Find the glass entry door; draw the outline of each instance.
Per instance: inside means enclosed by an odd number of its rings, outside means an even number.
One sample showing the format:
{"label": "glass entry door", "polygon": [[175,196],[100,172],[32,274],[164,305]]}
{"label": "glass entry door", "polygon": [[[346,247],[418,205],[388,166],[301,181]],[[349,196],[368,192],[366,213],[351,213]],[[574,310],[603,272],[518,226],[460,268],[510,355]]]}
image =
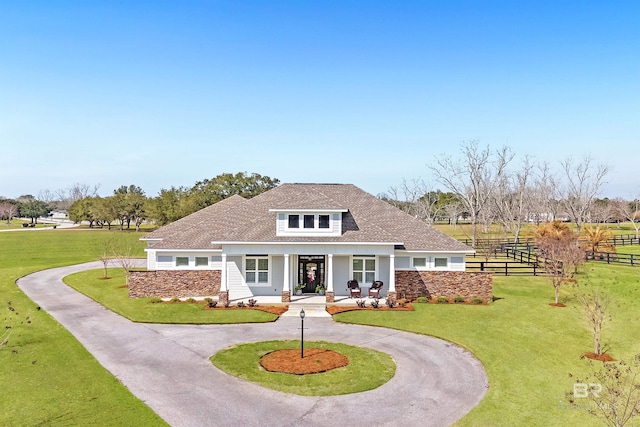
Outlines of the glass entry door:
{"label": "glass entry door", "polygon": [[299,258],[299,271],[298,284],[304,284],[303,293],[316,293],[316,288],[318,284],[325,284],[325,256],[301,256]]}

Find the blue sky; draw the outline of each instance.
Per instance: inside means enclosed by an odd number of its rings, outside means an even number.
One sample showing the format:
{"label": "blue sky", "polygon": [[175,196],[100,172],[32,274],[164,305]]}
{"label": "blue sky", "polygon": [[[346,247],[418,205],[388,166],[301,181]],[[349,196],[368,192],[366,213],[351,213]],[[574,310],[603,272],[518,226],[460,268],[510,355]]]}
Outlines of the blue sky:
{"label": "blue sky", "polygon": [[66,188],[75,183],[100,184],[102,196],[122,185],[137,184],[153,197],[163,188],[191,185],[224,172],[255,172],[288,182],[350,182],[376,195],[408,179],[431,179],[427,165],[434,163],[434,156],[459,153],[460,144],[473,139],[497,149],[506,144],[520,157],[528,155],[557,167],[561,160],[589,155],[613,167],[602,196],[630,198],[640,194],[637,166],[640,158],[640,1],[188,1],[9,1],[0,3],[0,196],[10,197]]}

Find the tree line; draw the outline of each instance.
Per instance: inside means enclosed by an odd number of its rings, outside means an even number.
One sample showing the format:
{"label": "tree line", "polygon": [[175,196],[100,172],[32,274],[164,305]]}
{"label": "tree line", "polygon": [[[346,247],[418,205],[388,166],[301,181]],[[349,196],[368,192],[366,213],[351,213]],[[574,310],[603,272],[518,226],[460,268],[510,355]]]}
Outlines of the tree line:
{"label": "tree line", "polygon": [[99,186],[90,186],[86,184],[75,184],[68,189],[53,193],[49,191],[41,192],[37,198],[31,195],[23,196],[15,200],[7,199],[0,199],[0,218],[10,222],[12,218],[18,217],[31,218],[32,222],[56,209],[67,212],[71,220],[77,223],[86,222],[92,227],[112,227],[115,223],[121,229],[135,227],[137,231],[145,220],[160,225],[165,225],[235,194],[249,199],[278,185],[280,180],[255,173],[249,174],[241,172],[235,174],[224,173],[212,178],[196,182],[191,188],[183,187],[173,187],[161,190],[157,197],[148,198],[141,187],[134,185],[124,185],[114,190],[112,195],[104,197],[98,195]]}
{"label": "tree line", "polygon": [[406,180],[399,186],[390,188],[389,192],[379,196],[408,213],[432,223],[440,219],[446,219],[454,223],[462,216],[470,220],[472,227],[472,246],[476,246],[478,228],[487,233],[491,224],[500,224],[505,238],[510,233],[517,241],[525,223],[540,224],[557,220],[574,222],[579,234],[587,223],[621,222],[630,221],[639,235],[640,202],[637,197],[633,200],[598,198],[610,167],[596,162],[589,154],[578,160],[570,158],[560,162],[559,173],[553,173],[550,165],[545,162],[537,162],[527,156],[520,160],[519,164],[514,164],[515,155],[507,146],[494,151],[488,146],[482,146],[476,141],[462,143],[459,156],[440,155],[428,166],[437,184],[447,191],[442,191],[420,179]]}

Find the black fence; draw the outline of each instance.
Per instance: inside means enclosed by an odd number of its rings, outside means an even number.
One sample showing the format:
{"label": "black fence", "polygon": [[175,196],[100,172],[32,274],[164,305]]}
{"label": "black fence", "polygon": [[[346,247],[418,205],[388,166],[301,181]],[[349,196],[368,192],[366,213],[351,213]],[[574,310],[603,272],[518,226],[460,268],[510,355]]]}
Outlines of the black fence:
{"label": "black fence", "polygon": [[635,266],[640,266],[640,254],[626,254],[622,253],[608,252],[586,251],[585,254],[585,259],[588,261],[595,261],[604,262],[608,264],[621,264]]}
{"label": "black fence", "polygon": [[466,270],[469,271],[494,272],[493,273],[507,276],[518,275],[536,276],[545,274],[545,271],[536,264],[525,264],[515,261],[466,261]]}

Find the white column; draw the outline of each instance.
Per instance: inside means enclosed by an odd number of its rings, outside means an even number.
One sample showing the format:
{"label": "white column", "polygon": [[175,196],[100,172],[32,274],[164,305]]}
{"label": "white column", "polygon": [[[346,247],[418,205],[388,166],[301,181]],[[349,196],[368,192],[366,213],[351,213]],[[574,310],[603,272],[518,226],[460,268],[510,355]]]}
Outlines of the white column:
{"label": "white column", "polygon": [[389,280],[389,292],[396,292],[395,285],[395,255],[393,254],[391,255],[390,256],[390,263],[389,269],[390,267]]}
{"label": "white column", "polygon": [[220,290],[223,291],[228,291],[227,280],[227,256],[226,254],[222,254],[222,262],[221,281],[221,285]]}
{"label": "white column", "polygon": [[288,292],[290,289],[290,255],[288,254],[284,254],[284,277],[283,292]]}
{"label": "white column", "polygon": [[333,254],[328,254],[327,273],[327,292],[332,292],[334,291],[333,278]]}

